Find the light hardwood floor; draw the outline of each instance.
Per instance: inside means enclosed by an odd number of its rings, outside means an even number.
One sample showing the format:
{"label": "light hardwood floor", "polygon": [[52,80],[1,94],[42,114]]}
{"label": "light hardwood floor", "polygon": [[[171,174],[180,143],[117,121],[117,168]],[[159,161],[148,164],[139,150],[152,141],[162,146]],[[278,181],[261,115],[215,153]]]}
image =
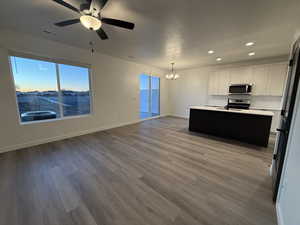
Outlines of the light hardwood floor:
{"label": "light hardwood floor", "polygon": [[187,132],[188,120],[166,117],[147,121],[141,123],[47,144],[0,155],[0,225],[7,225],[276,225],[276,218],[271,191],[271,181],[267,174],[272,155],[273,138],[269,148],[261,148],[222,139]]}

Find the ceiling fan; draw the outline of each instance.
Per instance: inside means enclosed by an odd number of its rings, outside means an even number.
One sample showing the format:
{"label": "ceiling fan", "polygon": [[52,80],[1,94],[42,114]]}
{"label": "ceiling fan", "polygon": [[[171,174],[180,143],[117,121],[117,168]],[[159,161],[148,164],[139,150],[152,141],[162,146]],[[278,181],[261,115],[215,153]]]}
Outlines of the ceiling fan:
{"label": "ceiling fan", "polygon": [[80,23],[85,27],[90,30],[96,31],[99,37],[103,40],[109,39],[104,30],[101,27],[102,23],[111,25],[127,29],[133,30],[135,25],[136,24],[120,20],[110,18],[106,18],[101,16],[101,11],[108,1],[109,0],[86,0],[86,3],[81,4],[79,9],[66,2],[62,0],[52,0],[55,2],[81,15],[80,18],[68,20],[56,23],[55,24],[56,26],[63,27],[75,24]]}

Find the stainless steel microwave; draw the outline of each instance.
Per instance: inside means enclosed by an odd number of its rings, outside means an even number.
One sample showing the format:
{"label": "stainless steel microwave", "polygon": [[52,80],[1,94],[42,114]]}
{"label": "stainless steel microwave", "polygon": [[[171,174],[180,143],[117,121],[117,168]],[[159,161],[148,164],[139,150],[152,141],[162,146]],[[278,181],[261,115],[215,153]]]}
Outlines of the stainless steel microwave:
{"label": "stainless steel microwave", "polygon": [[252,90],[252,85],[250,84],[231,84],[229,87],[229,94],[251,94]]}

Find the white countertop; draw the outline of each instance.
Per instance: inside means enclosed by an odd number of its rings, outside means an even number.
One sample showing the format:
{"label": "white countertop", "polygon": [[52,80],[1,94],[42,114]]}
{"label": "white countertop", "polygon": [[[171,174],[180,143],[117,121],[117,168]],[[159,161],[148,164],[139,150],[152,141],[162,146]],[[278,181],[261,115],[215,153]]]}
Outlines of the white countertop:
{"label": "white countertop", "polygon": [[256,110],[248,109],[250,110],[240,109],[230,109],[228,110],[223,107],[219,107],[203,106],[191,106],[190,109],[208,110],[214,111],[218,111],[232,113],[250,114],[258,115],[269,116],[274,116],[274,113],[270,111],[260,110]]}

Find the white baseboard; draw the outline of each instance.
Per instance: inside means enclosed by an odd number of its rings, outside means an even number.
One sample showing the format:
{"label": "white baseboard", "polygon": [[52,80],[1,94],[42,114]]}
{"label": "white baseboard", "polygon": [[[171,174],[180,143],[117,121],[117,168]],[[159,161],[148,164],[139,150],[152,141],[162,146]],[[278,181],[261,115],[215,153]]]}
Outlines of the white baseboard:
{"label": "white baseboard", "polygon": [[276,207],[277,221],[278,225],[284,225],[283,219],[280,207],[278,203],[276,203]]}
{"label": "white baseboard", "polygon": [[111,125],[105,126],[100,127],[82,131],[74,132],[59,136],[43,139],[19,144],[8,146],[0,148],[0,153],[3,153],[11,151],[17,150],[47,143],[57,141],[74,137],[84,135],[101,131],[108,130],[110,129],[124,126],[134,124],[148,120],[155,119],[166,116],[168,115],[160,115],[160,116],[149,118],[144,119],[140,119],[128,122]]}

